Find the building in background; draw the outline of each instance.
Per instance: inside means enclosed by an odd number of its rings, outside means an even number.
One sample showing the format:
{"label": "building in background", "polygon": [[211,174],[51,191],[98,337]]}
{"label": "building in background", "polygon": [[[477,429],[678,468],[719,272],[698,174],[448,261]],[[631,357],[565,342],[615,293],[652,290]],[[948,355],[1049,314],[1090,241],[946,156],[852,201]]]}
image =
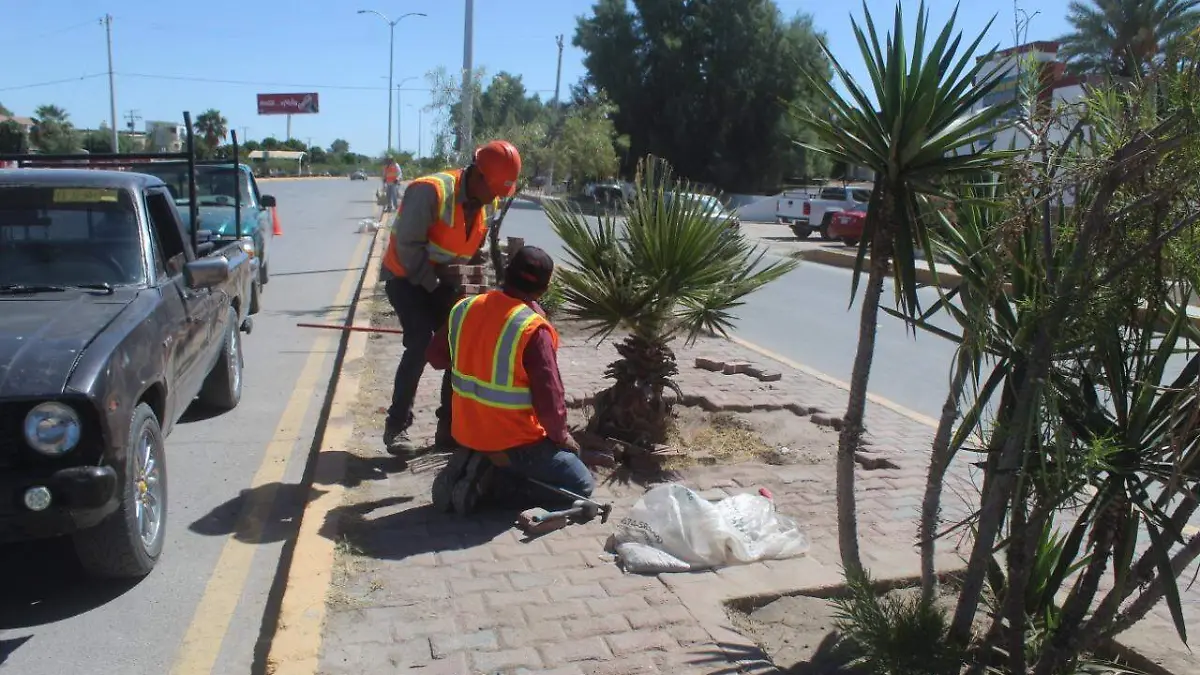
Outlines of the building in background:
{"label": "building in background", "polygon": [[[1081,104],[1085,94],[1085,87],[1090,81],[1087,76],[1068,74],[1066,63],[1058,58],[1059,43],[1051,41],[1035,41],[997,52],[988,59],[978,76],[977,81],[999,71],[1004,73],[999,86],[980,102],[979,107],[984,108],[1015,100],[1020,93],[1020,81],[1029,68],[1036,68],[1042,87],[1036,102],[1043,112]],[[1030,137],[1018,129],[1010,127],[998,132],[995,137],[996,149],[1023,149],[1030,145]],[[1069,112],[1061,122],[1048,131],[1052,142],[1064,140],[1069,132],[1073,116]],[[1022,115],[1024,111],[1019,104],[1009,109],[1000,124]]]}
{"label": "building in background", "polygon": [[146,151],[174,153],[182,152],[186,143],[187,129],[185,125],[175,122],[153,121],[145,121]]}
{"label": "building in background", "polygon": [[0,114],[0,123],[8,121],[14,121],[23,128],[26,134],[31,133],[34,126],[35,126],[35,122],[31,117],[12,116],[8,116]]}

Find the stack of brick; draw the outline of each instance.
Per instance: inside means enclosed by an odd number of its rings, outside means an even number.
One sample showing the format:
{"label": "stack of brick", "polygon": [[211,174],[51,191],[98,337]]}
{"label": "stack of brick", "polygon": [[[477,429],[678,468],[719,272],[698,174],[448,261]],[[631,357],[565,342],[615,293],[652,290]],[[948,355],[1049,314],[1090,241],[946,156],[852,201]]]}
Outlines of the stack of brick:
{"label": "stack of brick", "polygon": [[[486,243],[475,260],[478,264],[454,265],[446,266],[443,279],[461,287],[465,295],[475,295],[483,292],[498,285],[490,260],[490,255]],[[510,250],[515,251],[524,245],[524,239],[516,237],[509,237],[506,242],[501,243],[502,257],[506,265]]]}

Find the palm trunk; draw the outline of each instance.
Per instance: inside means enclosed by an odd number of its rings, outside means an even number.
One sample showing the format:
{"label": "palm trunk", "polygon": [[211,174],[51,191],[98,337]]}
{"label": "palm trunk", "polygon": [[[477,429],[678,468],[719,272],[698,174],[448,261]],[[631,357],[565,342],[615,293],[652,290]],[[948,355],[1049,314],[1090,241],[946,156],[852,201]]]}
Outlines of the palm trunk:
{"label": "palm trunk", "polygon": [[[1099,626],[1105,637],[1113,637],[1130,628],[1143,618],[1165,596],[1167,580],[1158,575],[1150,584],[1109,627]],[[1171,559],[1171,569],[1176,578],[1200,556],[1200,534],[1191,537],[1187,542]],[[1150,555],[1155,552],[1151,551],[1145,555]]]}
{"label": "palm trunk", "polygon": [[[890,243],[886,224],[890,221],[890,210],[886,208],[873,208],[868,211],[868,219],[875,215],[868,279],[864,294],[860,318],[858,345],[852,373],[847,407],[839,440],[836,470],[839,546],[844,571],[847,576],[861,576],[863,571],[859,549],[855,493],[855,458],[860,448],[864,425],[866,398],[874,353],[880,300],[884,279],[888,270]],[[878,207],[885,207],[888,201],[885,197],[879,200]]]}
{"label": "palm trunk", "polygon": [[595,416],[591,422],[591,429],[603,437],[611,437],[645,449],[666,442],[671,420],[671,408],[663,395],[664,389],[674,387],[673,377],[679,372],[674,353],[666,342],[638,335],[631,335],[615,346],[621,358],[609,365],[606,377],[615,381],[610,387],[597,394],[594,402]]}
{"label": "palm trunk", "polygon": [[941,497],[945,475],[953,456],[950,446],[950,442],[954,427],[959,417],[961,396],[970,373],[965,358],[960,358],[945,402],[931,449],[930,463],[922,506],[920,534],[922,601],[928,603],[933,601],[937,584],[935,565],[936,539]]}

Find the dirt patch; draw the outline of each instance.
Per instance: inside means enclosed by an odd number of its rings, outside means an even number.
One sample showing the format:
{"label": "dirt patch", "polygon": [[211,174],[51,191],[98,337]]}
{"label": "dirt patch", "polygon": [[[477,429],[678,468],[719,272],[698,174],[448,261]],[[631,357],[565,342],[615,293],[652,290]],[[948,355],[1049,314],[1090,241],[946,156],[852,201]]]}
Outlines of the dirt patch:
{"label": "dirt patch", "polygon": [[671,468],[679,469],[697,465],[729,464],[755,460],[777,465],[790,464],[819,464],[832,462],[836,455],[837,435],[832,430],[815,424],[806,417],[800,417],[787,410],[769,411],[756,411],[748,413],[707,412],[697,407],[677,406],[675,410],[676,420],[669,444],[683,451],[684,457],[675,459]]}
{"label": "dirt patch", "polygon": [[[871,675],[862,670],[848,665],[855,657],[844,644],[839,644],[839,635],[835,625],[838,614],[837,606],[828,599],[806,595],[784,596],[748,613],[730,610],[734,625],[744,634],[754,640],[778,668],[789,675]],[[902,599],[915,601],[919,597],[920,588],[906,587],[891,590],[883,594],[883,602],[890,602]],[[954,590],[945,587],[935,600],[935,606],[947,613],[953,612],[957,598]]]}

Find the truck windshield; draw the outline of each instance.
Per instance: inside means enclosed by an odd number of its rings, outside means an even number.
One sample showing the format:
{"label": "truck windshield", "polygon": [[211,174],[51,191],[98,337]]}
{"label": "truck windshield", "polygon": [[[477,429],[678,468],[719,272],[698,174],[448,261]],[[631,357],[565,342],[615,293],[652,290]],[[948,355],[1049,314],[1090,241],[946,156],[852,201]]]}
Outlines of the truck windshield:
{"label": "truck windshield", "polygon": [[[228,166],[198,165],[196,169],[197,203],[202,206],[234,206],[236,193],[240,189],[240,200],[243,205],[250,205],[250,178],[245,171]],[[177,205],[188,205],[190,194],[188,188],[188,173],[186,164],[148,163],[136,166],[136,171],[156,176],[167,185]]]}
{"label": "truck windshield", "polygon": [[89,286],[143,284],[146,278],[138,217],[130,191],[109,188],[67,187],[0,186],[0,287],[17,286]]}

